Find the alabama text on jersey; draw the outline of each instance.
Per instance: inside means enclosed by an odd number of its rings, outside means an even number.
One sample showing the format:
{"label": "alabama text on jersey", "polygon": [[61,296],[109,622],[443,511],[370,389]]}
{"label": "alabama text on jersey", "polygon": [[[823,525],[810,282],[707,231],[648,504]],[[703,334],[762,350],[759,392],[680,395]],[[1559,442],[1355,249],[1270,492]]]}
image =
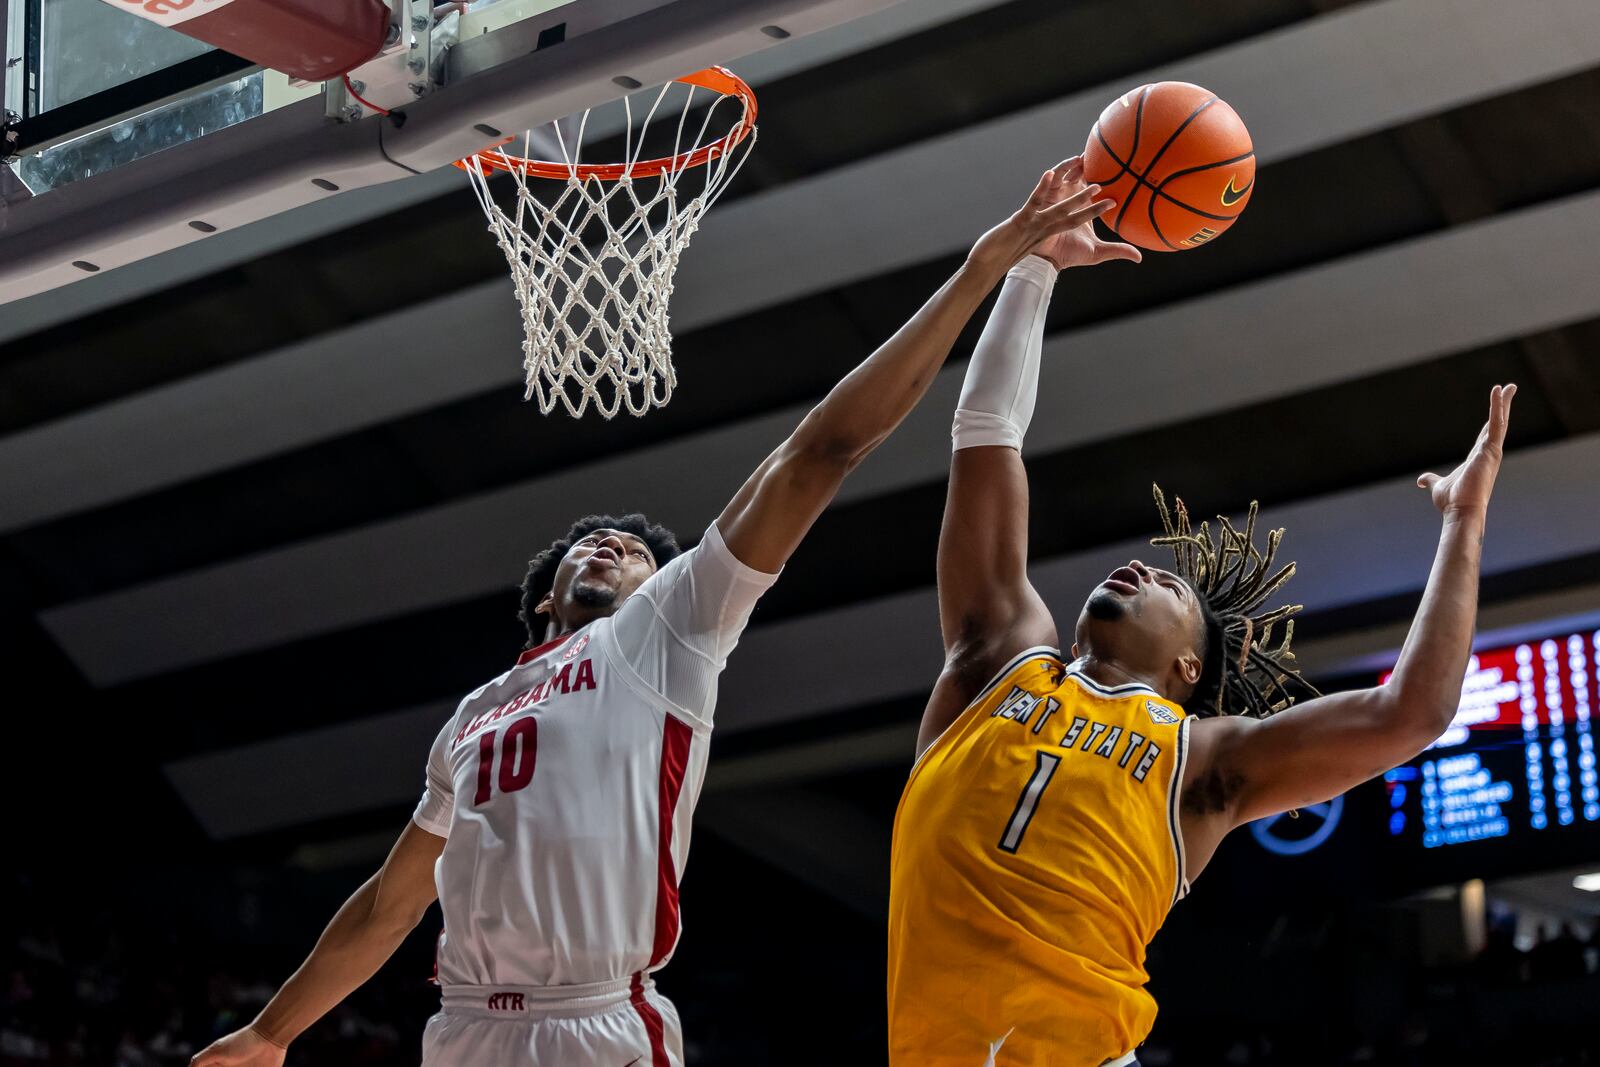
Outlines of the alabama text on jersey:
{"label": "alabama text on jersey", "polygon": [[734,557],[713,525],[700,543],[654,573],[615,613],[523,654],[513,668],[466,697],[438,734],[429,757],[426,789],[413,818],[420,827],[447,839],[435,873],[445,926],[437,954],[441,986],[504,987],[588,986],[621,982],[657,969],[669,959],[678,938],[678,883],[687,857],[692,815],[704,774],[719,675],[758,598],[777,577],[752,570]]}

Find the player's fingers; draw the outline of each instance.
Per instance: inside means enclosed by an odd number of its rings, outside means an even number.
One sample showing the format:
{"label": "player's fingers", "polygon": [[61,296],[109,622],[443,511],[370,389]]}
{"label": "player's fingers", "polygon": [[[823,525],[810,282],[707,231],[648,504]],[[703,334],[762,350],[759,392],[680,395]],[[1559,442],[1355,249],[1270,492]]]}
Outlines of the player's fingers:
{"label": "player's fingers", "polygon": [[1054,171],[1047,170],[1041,176],[1028,198],[1027,206],[1036,209],[1048,203],[1048,196],[1054,180]]}
{"label": "player's fingers", "polygon": [[1071,181],[1076,180],[1082,176],[1084,165],[1083,158],[1080,154],[1062,161],[1055,166],[1056,172],[1062,176],[1064,180]]}
{"label": "player's fingers", "polygon": [[1100,254],[1101,262],[1116,259],[1129,261],[1137,263],[1142,262],[1142,254],[1138,248],[1127,243],[1099,241],[1097,245]]}
{"label": "player's fingers", "polygon": [[1100,190],[1100,186],[1087,186],[1062,198],[1051,204],[1041,212],[1041,217],[1047,220],[1067,213],[1088,203]]}
{"label": "player's fingers", "polygon": [[1479,438],[1480,446],[1498,453],[1503,445],[1507,424],[1506,387],[1496,385],[1491,391],[1489,415]]}
{"label": "player's fingers", "polygon": [[1484,429],[1486,434],[1492,430],[1499,415],[1501,393],[1503,388],[1499,385],[1494,385],[1491,389],[1488,414]]}
{"label": "player's fingers", "polygon": [[1502,391],[1500,402],[1499,433],[1499,440],[1503,441],[1509,425],[1509,418],[1512,407],[1512,403],[1517,391],[1517,386],[1513,383],[1505,387]]}
{"label": "player's fingers", "polygon": [[1085,224],[1111,210],[1115,205],[1113,201],[1103,200],[1093,202],[1069,211],[1054,215],[1049,221],[1050,232],[1064,232]]}
{"label": "player's fingers", "polygon": [[1433,473],[1425,473],[1417,479],[1417,486],[1422,489],[1431,490],[1436,483],[1440,480],[1440,476]]}
{"label": "player's fingers", "polygon": [[1491,423],[1497,431],[1499,436],[1503,437],[1508,424],[1511,403],[1516,393],[1517,388],[1515,384],[1510,384],[1502,387],[1498,387],[1491,403]]}
{"label": "player's fingers", "polygon": [[[1097,217],[1110,207],[1111,200],[1093,200],[1100,190],[1100,186],[1088,186],[1041,212],[1039,220],[1052,230],[1057,230],[1075,225],[1089,218]],[[1074,216],[1083,216],[1073,221]]]}

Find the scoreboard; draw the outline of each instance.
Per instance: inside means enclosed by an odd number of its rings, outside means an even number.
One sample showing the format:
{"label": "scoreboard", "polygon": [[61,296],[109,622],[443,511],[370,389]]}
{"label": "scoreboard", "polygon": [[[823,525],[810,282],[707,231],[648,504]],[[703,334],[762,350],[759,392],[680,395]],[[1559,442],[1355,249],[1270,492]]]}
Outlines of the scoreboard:
{"label": "scoreboard", "polygon": [[1459,709],[1451,726],[1426,752],[1385,774],[1387,834],[1398,846],[1434,855],[1449,853],[1499,866],[1497,859],[1515,859],[1520,852],[1524,863],[1600,855],[1600,782],[1597,778],[1593,717],[1600,701],[1600,630],[1588,630],[1479,651],[1469,661]]}

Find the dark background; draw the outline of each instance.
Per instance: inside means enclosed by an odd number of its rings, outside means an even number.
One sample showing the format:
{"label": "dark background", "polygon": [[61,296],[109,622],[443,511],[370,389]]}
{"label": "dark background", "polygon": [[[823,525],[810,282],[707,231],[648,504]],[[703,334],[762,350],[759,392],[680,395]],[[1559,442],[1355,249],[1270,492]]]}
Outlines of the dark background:
{"label": "dark background", "polygon": [[[11,840],[0,956],[0,1064],[172,1064],[245,1019],[306,952],[334,907],[376,866],[410,811],[432,727],[458,695],[504,669],[521,646],[512,560],[499,590],[469,588],[294,634],[275,625],[288,600],[326,598],[386,525],[589,463],[617,459],[635,483],[684,484],[695,472],[661,468],[672,446],[813,400],[901,323],[961,260],[957,250],[680,331],[678,396],[642,421],[541,419],[510,385],[477,391],[143,490],[0,529],[0,661],[5,667]],[[1395,850],[1381,783],[1350,793],[1339,832],[1311,855],[1280,859],[1235,834],[1151,948],[1151,974],[1163,1011],[1143,1061],[1161,1064],[1580,1064],[1598,1059],[1594,896],[1571,889],[1572,874],[1600,865],[1593,834],[1558,852],[1526,838],[1438,857]],[[1151,480],[1178,490],[1200,510],[1349,518],[1336,565],[1305,580],[1367,591],[1309,605],[1299,636],[1310,675],[1328,688],[1370,684],[1414,608],[1425,572],[1371,583],[1410,535],[1355,513],[1366,491],[1457,460],[1477,430],[1492,383],[1519,382],[1508,467],[1557,447],[1586,448],[1600,430],[1600,297],[1585,314],[1562,313],[1537,330],[1484,328],[1486,341],[1304,389],[1207,398],[1192,416],[1028,454],[1035,495],[1032,553],[1041,562],[1149,535]],[[907,766],[920,692],[841,699],[774,721],[724,705],[684,889],[685,937],[660,983],[683,1013],[692,1064],[879,1063],[883,1044],[883,923],[889,826]],[[432,200],[311,237],[121,303],[74,310],[72,289],[54,295],[46,325],[0,339],[0,452],[43,432],[86,444],[94,464],[116,467],[119,407],[177,385],[246,425],[253,411],[208,383],[312,343],[369,353],[378,380],[398,313],[437,300],[440,314],[506,269],[464,187]],[[1458,93],[1452,105],[1267,161],[1247,215],[1212,248],[1074,275],[1052,306],[1049,333],[1105,327],[1257,285],[1317,286],[1304,271],[1571,204],[1600,189],[1600,55],[1524,85]],[[849,168],[1097,86],[1133,87],[1151,70],[1209,51],[1352,16],[1385,19],[1393,4],[1320,0],[1011,0],[760,85],[761,144],[719,210],[850,174]],[[826,513],[756,614],[741,669],[764,672],[770,691],[803,688],[839,668],[805,642],[779,653],[755,640],[930,587],[943,485],[924,481],[858,493]],[[1600,611],[1600,541],[1592,496],[1522,479],[1516,549],[1485,568],[1486,628]],[[241,652],[195,654],[145,672],[96,652],[126,635],[80,627],[64,640],[59,620],[171,580],[198,582],[259,620],[262,638]],[[290,1063],[407,1064],[431,1006],[432,915],[376,980],[295,1046]],[[413,712],[377,749],[348,752],[339,772],[295,777],[325,727],[390,721]],[[485,545],[472,538],[385,549],[394,588],[413,589],[432,557],[472,559]],[[248,582],[249,561],[329,544],[355,538],[278,589]],[[563,529],[575,504],[553,497],[524,532],[529,555]],[[1505,31],[1486,11],[1438,2],[1435,9],[1484,26],[1486,85]],[[1349,301],[1354,326],[1411,277],[1389,271]],[[1082,134],[1044,130],[1023,151],[1047,166]],[[231,752],[272,780],[223,797]],[[1547,33],[1563,25],[1560,4],[1535,3],[1518,16]],[[1038,420],[1075,417],[1071,391],[1042,398]],[[1239,337],[1240,352],[1262,362],[1310,359],[1292,346],[1261,352]],[[1129,406],[1164,383],[1129,379],[1116,393]],[[1247,389],[1252,373],[1219,368],[1216,389]],[[144,626],[195,611],[176,594]],[[672,518],[691,542],[712,513]],[[1369,49],[1328,60],[1365,71]],[[486,327],[460,318],[463,349]],[[982,171],[984,160],[950,157],[951,169]]]}

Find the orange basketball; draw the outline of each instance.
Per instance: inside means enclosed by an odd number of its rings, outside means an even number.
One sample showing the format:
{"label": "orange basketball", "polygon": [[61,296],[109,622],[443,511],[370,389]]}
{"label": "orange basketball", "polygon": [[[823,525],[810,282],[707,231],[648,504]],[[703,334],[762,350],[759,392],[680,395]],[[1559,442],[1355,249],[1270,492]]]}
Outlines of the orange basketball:
{"label": "orange basketball", "polygon": [[1098,184],[1118,205],[1100,219],[1125,241],[1155,252],[1193,249],[1215,239],[1241,215],[1253,192],[1256,165],[1250,134],[1236,112],[1216,95],[1193,84],[1169,81],[1145,85],[1120,97],[1104,110],[1090,133],[1084,154],[1086,182]]}

